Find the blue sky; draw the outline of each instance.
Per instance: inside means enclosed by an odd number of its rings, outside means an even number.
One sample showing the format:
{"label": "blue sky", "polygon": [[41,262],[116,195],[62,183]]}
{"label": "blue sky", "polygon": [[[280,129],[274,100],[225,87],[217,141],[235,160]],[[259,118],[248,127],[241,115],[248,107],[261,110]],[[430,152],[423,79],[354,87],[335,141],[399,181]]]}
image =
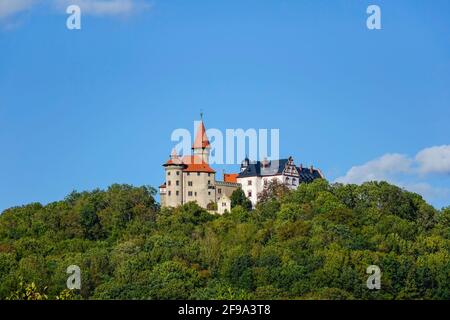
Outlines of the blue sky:
{"label": "blue sky", "polygon": [[[293,156],[297,163],[319,167],[330,181],[361,183],[369,179],[384,179],[420,193],[438,208],[450,204],[450,4],[448,0],[371,1],[358,0],[258,1],[113,0],[107,5],[100,0],[0,0],[0,211],[8,207],[37,201],[44,203],[61,199],[73,190],[88,190],[116,183],[159,186],[163,178],[162,164],[175,144],[169,138],[175,128],[191,129],[200,109],[204,110],[206,128],[280,128],[280,156]],[[66,29],[65,5],[78,2],[82,10],[82,30],[72,31]],[[368,30],[366,9],[369,4],[379,4],[382,14],[382,30]],[[226,172],[236,171],[238,166],[227,166]]]}

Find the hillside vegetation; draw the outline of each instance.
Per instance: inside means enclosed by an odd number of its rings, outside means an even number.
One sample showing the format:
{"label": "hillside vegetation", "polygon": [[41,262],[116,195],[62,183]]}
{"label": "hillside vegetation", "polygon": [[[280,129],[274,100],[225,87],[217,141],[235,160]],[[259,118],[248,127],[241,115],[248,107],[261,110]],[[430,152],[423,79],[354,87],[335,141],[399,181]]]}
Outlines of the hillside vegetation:
{"label": "hillside vegetation", "polygon": [[[270,299],[450,299],[450,208],[437,211],[419,196],[386,183],[368,183],[361,185],[331,185],[322,179],[309,184],[302,184],[295,192],[274,185],[264,193],[256,209],[248,211],[247,204],[234,203],[233,211],[222,216],[211,215],[192,202],[175,209],[160,209],[154,198],[155,190],[148,187],[134,187],[127,185],[113,185],[104,191],[74,192],[61,201],[44,206],[37,203],[5,210],[0,216],[0,299]],[[82,290],[66,291],[67,269],[71,264],[81,267]],[[382,270],[381,290],[368,290],[366,268],[377,264]]]}

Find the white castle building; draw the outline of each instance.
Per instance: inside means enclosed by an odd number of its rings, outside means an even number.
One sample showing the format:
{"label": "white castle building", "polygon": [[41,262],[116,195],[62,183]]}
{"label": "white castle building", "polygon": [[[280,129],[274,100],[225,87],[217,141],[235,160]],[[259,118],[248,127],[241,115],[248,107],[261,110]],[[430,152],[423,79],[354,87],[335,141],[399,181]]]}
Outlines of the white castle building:
{"label": "white castle building", "polygon": [[297,167],[294,162],[293,158],[289,157],[288,159],[273,160],[271,161],[267,160],[252,162],[247,158],[242,162],[240,173],[236,175],[236,180],[241,186],[246,195],[255,206],[258,200],[258,195],[271,180],[276,180],[280,183],[284,184],[291,189],[296,189],[300,183],[307,183],[320,178],[324,178],[324,177],[321,171],[312,167],[308,168],[305,168],[301,165]]}

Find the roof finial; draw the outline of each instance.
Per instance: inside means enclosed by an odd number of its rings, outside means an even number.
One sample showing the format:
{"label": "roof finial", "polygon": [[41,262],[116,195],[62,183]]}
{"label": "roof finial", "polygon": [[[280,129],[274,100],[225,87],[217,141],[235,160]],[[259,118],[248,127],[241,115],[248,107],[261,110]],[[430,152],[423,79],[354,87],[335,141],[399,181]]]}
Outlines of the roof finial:
{"label": "roof finial", "polygon": [[200,109],[200,113],[201,121],[203,121],[203,109]]}

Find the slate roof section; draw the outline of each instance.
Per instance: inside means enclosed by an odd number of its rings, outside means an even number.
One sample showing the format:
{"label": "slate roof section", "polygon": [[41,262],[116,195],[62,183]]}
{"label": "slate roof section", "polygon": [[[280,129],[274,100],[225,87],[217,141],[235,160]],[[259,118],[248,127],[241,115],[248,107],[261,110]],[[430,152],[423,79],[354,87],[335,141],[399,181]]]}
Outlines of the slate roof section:
{"label": "slate roof section", "polygon": [[[271,160],[269,167],[263,167],[261,161],[249,162],[248,166],[241,172],[239,173],[238,178],[256,177],[268,176],[281,175],[287,164],[290,159],[281,159],[279,160]],[[319,170],[315,169],[296,167],[299,177],[300,182],[311,182],[316,179],[323,177]]]}
{"label": "slate roof section", "polygon": [[299,178],[300,182],[312,182],[313,180],[323,178],[323,177],[319,170],[315,169],[312,170],[308,168],[303,168],[297,167],[297,171],[299,172]]}

